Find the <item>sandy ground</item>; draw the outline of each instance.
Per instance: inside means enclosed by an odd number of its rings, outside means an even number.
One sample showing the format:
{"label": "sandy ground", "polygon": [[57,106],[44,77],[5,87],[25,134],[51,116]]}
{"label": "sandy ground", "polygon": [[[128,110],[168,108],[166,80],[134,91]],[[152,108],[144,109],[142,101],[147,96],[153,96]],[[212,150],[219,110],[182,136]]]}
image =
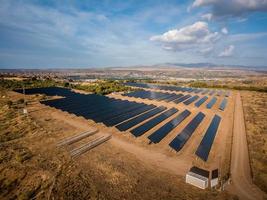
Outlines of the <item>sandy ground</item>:
{"label": "sandy ground", "polygon": [[236,100],[234,127],[233,143],[232,154],[231,169],[232,185],[226,189],[232,193],[237,194],[241,200],[258,200],[262,199],[267,198],[266,194],[265,194],[257,187],[252,183],[251,172],[249,161],[248,149],[246,135],[244,119],[242,104],[240,94],[238,93]]}
{"label": "sandy ground", "polygon": [[[133,137],[129,131],[121,132],[114,127],[107,127],[100,123],[96,123],[91,120],[87,120],[83,118],[37,103],[29,106],[30,113],[37,119],[41,116],[48,118],[53,118],[58,120],[75,128],[78,132],[58,135],[58,141],[66,137],[77,134],[79,132],[97,128],[100,133],[112,133],[113,137],[108,143],[120,148],[129,153],[139,160],[147,164],[164,171],[184,177],[186,173],[192,165],[197,165],[211,170],[219,167],[219,165],[225,166],[224,176],[227,172],[227,166],[230,166],[230,151],[229,144],[231,145],[232,128],[235,94],[231,92],[226,110],[221,112],[218,108],[223,97],[217,97],[218,99],[216,103],[212,109],[206,109],[206,103],[202,105],[198,108],[194,107],[194,103],[187,106],[182,103],[178,104],[179,105],[169,102],[148,100],[126,97],[119,95],[110,95],[110,97],[124,99],[131,101],[142,102],[148,104],[153,104],[159,106],[163,105],[168,108],[175,107],[179,109],[179,112],[161,123],[146,133],[141,137],[137,138]],[[207,162],[203,162],[202,160],[196,158],[195,152],[211,121],[215,113],[223,117],[216,136]],[[194,117],[200,111],[204,113],[206,116],[204,120],[196,130],[192,136],[185,145],[183,149],[178,153],[172,150],[168,145],[172,140]],[[156,144],[148,145],[148,141],[147,136],[170,120],[187,108],[192,114],[165,137],[160,143]],[[208,101],[213,97],[209,97]]]}

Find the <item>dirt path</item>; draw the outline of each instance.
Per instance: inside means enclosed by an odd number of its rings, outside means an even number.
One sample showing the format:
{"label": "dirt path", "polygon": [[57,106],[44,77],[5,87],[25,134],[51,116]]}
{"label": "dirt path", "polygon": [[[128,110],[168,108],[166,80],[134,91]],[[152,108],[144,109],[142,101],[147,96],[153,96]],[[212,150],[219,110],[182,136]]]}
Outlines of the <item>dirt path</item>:
{"label": "dirt path", "polygon": [[245,124],[244,120],[242,104],[241,100],[240,93],[238,93],[236,99],[234,122],[233,148],[232,149],[231,171],[232,179],[232,185],[228,189],[232,193],[238,195],[241,200],[258,200],[263,199],[265,194],[257,187],[252,182],[249,160],[247,141],[246,137]]}
{"label": "dirt path", "polygon": [[122,140],[116,137],[111,137],[113,138],[109,141],[114,145],[118,146],[128,152],[134,154],[137,159],[142,160],[142,161],[153,165],[154,166],[177,175],[179,175],[184,176],[187,172],[191,166],[191,162],[186,162],[185,160],[181,159],[168,157],[168,156],[162,153],[154,151],[149,150],[135,145],[128,142]]}

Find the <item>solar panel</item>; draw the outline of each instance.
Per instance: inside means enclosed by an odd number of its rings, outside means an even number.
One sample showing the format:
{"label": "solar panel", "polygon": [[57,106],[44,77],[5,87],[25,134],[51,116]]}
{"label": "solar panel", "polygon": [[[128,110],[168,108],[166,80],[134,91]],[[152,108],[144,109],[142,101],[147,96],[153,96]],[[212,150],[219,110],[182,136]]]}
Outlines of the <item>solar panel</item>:
{"label": "solar panel", "polygon": [[227,100],[228,99],[224,98],[219,107],[220,110],[224,111],[227,104]]}
{"label": "solar panel", "polygon": [[175,91],[190,92],[188,93],[193,92],[197,93],[202,92],[202,89],[196,88],[180,87],[176,86],[158,85],[154,84],[138,83],[125,83],[125,85],[134,87],[145,88],[149,88],[163,90]]}
{"label": "solar panel", "polygon": [[127,130],[132,127],[155,115],[167,109],[166,108],[166,107],[161,106],[159,107],[158,107],[143,114],[131,119],[128,121],[126,121],[116,126],[116,129],[117,127],[120,131],[124,131]]}
{"label": "solar panel", "polygon": [[114,118],[106,120],[103,121],[104,124],[108,126],[113,126],[121,122],[131,118],[135,116],[151,109],[155,108],[157,106],[151,105],[147,105],[138,109],[133,110],[135,111],[128,112],[124,114],[118,116]]}
{"label": "solar panel", "polygon": [[169,145],[172,148],[176,151],[180,151],[191,136],[194,132],[196,128],[197,128],[204,118],[206,116],[201,112],[200,112],[191,120],[193,121],[189,122],[187,126],[173,139]]}
{"label": "solar panel", "polygon": [[217,100],[216,96],[215,98],[214,96],[206,106],[206,108],[211,109],[216,102]]}
{"label": "solar panel", "polygon": [[200,96],[196,95],[183,102],[185,105],[189,105],[190,104],[199,98],[199,97]]}
{"label": "solar panel", "polygon": [[184,95],[186,96],[182,96],[182,97],[175,100],[173,102],[177,104],[191,97],[191,95]]}
{"label": "solar panel", "polygon": [[209,97],[205,96],[203,97],[195,103],[195,105],[196,107],[200,107],[208,98]]}
{"label": "solar panel", "polygon": [[198,157],[200,157],[203,161],[207,161],[208,159],[209,153],[210,151],[215,137],[221,120],[221,117],[217,115],[215,115],[212,120],[212,121],[209,126],[202,140],[195,153]]}
{"label": "solar panel", "polygon": [[114,109],[113,112],[108,113],[110,114],[101,115],[94,117],[94,121],[99,122],[104,122],[105,120],[109,120],[114,118],[125,114],[126,113],[132,112],[139,109],[145,108],[148,105],[144,104],[137,104],[135,105],[127,107],[129,108],[121,109]]}
{"label": "solar panel", "polygon": [[177,112],[179,111],[175,108],[172,108],[155,117],[141,125],[137,127],[130,131],[134,136],[138,137],[142,135],[149,130],[154,127],[158,124],[171,116]]}
{"label": "solar panel", "polygon": [[167,102],[169,102],[179,98],[183,96],[182,94],[176,94],[171,97],[165,100]]}
{"label": "solar panel", "polygon": [[148,138],[151,142],[156,143],[160,142],[167,134],[177,126],[186,118],[191,114],[191,112],[187,110],[185,110],[173,119],[164,125],[149,136],[148,137]]}

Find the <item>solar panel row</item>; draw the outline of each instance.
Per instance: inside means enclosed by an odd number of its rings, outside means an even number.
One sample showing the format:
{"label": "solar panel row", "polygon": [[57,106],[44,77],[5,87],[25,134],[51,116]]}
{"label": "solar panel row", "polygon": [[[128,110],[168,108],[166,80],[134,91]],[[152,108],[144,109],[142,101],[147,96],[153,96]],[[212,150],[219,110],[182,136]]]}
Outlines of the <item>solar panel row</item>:
{"label": "solar panel row", "polygon": [[227,103],[227,99],[225,98],[224,98],[219,107],[220,110],[224,111],[226,107]]}
{"label": "solar panel row", "polygon": [[172,148],[176,151],[180,151],[191,136],[194,132],[196,128],[197,128],[204,118],[206,116],[201,112],[199,112],[188,124],[171,142],[169,145]]}
{"label": "solar panel row", "polygon": [[173,101],[173,102],[177,104],[184,101],[192,96],[190,95],[186,95],[184,96],[183,96]]}
{"label": "solar panel row", "polygon": [[207,90],[196,88],[181,87],[175,86],[160,85],[152,84],[142,83],[138,83],[128,82],[130,83],[125,83],[125,85],[130,86],[142,88],[146,88],[155,89],[163,90],[176,91],[187,92],[191,93],[192,92],[198,94],[196,93],[201,93],[205,94],[209,92],[210,92],[209,95],[211,95],[215,94],[215,90]]}
{"label": "solar panel row", "polygon": [[190,104],[199,98],[199,97],[200,96],[196,95],[183,102],[185,105],[189,105]]}
{"label": "solar panel row", "polygon": [[134,136],[138,137],[142,135],[146,132],[154,127],[177,112],[179,111],[175,108],[172,108],[155,117],[141,125],[137,127],[130,131]]}
{"label": "solar panel row", "polygon": [[203,97],[195,103],[195,105],[196,107],[200,107],[208,98],[209,97],[205,96]]}
{"label": "solar panel row", "polygon": [[211,109],[216,102],[217,100],[216,96],[215,98],[214,96],[206,106],[206,108]]}
{"label": "solar panel row", "polygon": [[208,160],[209,153],[210,151],[215,137],[221,120],[221,117],[217,115],[215,115],[212,120],[212,121],[209,126],[202,140],[195,153],[195,154],[203,160],[206,161]]}
{"label": "solar panel row", "polygon": [[191,112],[187,110],[184,111],[176,116],[176,117],[168,122],[153,133],[149,136],[148,137],[148,138],[151,142],[156,143],[160,142],[167,134],[177,126],[186,118],[191,114]]}
{"label": "solar panel row", "polygon": [[161,92],[147,91],[141,90],[143,91],[137,91],[125,94],[124,95],[124,96],[140,98],[144,99],[157,100],[162,100],[168,102],[178,98],[182,96],[182,94],[166,93]]}
{"label": "solar panel row", "polygon": [[127,130],[132,127],[136,125],[153,116],[167,109],[166,108],[166,107],[165,107],[162,106],[158,107],[143,114],[135,117],[116,126],[116,129],[117,127],[120,131],[124,131]]}

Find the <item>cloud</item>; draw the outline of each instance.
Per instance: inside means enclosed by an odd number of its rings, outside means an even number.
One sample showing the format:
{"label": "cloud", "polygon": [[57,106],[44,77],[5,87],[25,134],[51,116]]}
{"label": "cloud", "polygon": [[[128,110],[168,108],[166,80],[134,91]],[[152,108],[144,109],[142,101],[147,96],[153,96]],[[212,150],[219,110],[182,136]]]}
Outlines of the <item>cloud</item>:
{"label": "cloud", "polygon": [[210,46],[199,50],[200,53],[206,55],[211,53],[214,48],[212,47],[214,46]]}
{"label": "cloud", "polygon": [[204,14],[200,17],[204,20],[211,21],[213,17],[214,16],[210,13],[206,13],[208,14]]}
{"label": "cloud", "polygon": [[221,53],[220,52],[218,56],[221,57],[228,57],[233,55],[233,50],[234,52],[235,46],[233,45],[228,46],[230,47],[226,47]]}
{"label": "cloud", "polygon": [[165,33],[161,35],[152,36],[150,39],[151,41],[155,41],[163,44],[164,46],[163,48],[167,50],[180,50],[189,49],[194,47],[197,45],[202,45],[214,43],[216,41],[220,38],[220,34],[218,32],[214,32],[210,31],[207,23],[205,22],[199,21],[191,25],[183,27],[184,28],[170,30]]}
{"label": "cloud", "polygon": [[212,10],[212,13],[214,17],[226,17],[224,16],[231,17],[239,17],[246,14],[254,12],[267,12],[267,1],[265,0],[215,0],[195,0],[192,5],[192,8],[209,6]]}
{"label": "cloud", "polygon": [[228,34],[228,29],[225,27],[221,29],[221,32],[226,35]]}

